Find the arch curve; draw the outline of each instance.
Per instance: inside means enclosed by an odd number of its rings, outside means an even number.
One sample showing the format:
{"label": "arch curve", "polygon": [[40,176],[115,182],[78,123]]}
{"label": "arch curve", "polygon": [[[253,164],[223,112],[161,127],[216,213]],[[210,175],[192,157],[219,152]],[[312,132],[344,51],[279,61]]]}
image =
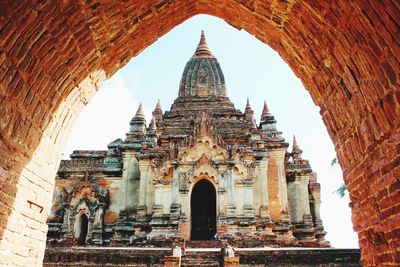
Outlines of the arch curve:
{"label": "arch curve", "polygon": [[191,195],[191,200],[190,204],[191,208],[191,240],[210,240],[214,237],[217,232],[217,192],[215,186],[209,179],[203,178],[196,181],[192,188]]}

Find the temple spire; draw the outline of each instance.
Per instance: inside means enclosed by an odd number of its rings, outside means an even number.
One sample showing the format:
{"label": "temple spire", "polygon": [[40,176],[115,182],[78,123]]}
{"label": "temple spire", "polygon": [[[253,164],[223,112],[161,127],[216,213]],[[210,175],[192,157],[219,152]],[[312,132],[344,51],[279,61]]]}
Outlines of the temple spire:
{"label": "temple spire", "polygon": [[136,113],[135,115],[130,122],[130,130],[128,134],[129,135],[128,138],[136,137],[139,138],[144,136],[146,132],[146,122],[144,113],[142,103],[140,103]]}
{"label": "temple spire", "polygon": [[203,30],[202,29],[200,40],[198,45],[194,54],[194,57],[200,57],[205,58],[210,57],[214,57],[211,52],[206,42],[206,38]]}
{"label": "temple spire", "polygon": [[155,120],[155,116],[153,116],[150,122],[149,127],[149,131],[155,132],[157,129]]}
{"label": "temple spire", "polygon": [[300,148],[297,142],[296,137],[297,136],[293,135],[292,152],[293,156],[296,158],[301,158],[302,154],[303,151]]}
{"label": "temple spire", "polygon": [[142,118],[146,117],[144,115],[143,106],[142,108],[142,103],[140,102],[138,109],[136,113],[135,117],[144,117]]}
{"label": "temple spire", "polygon": [[147,130],[146,137],[147,140],[155,144],[156,142],[157,144],[157,133],[156,120],[154,114],[151,120],[151,121]]}
{"label": "temple spire", "polygon": [[253,109],[251,107],[249,100],[249,98],[247,98],[247,101],[245,109],[245,119],[250,122],[252,123],[253,127],[256,127],[255,121],[253,117],[254,113]]}
{"label": "temple spire", "polygon": [[160,101],[159,99],[154,110],[152,113],[153,117],[155,118],[155,122],[156,124],[160,123],[163,119],[163,115],[161,107]]}
{"label": "temple spire", "polygon": [[158,99],[155,109],[156,110],[161,110],[160,100]]}
{"label": "temple spire", "polygon": [[293,135],[293,139],[292,150],[298,150],[299,148],[299,146],[297,142],[296,137],[297,136]]}
{"label": "temple spire", "polygon": [[261,120],[265,120],[267,118],[272,116],[272,114],[269,109],[266,101],[264,99],[264,104],[262,113],[261,118]]}

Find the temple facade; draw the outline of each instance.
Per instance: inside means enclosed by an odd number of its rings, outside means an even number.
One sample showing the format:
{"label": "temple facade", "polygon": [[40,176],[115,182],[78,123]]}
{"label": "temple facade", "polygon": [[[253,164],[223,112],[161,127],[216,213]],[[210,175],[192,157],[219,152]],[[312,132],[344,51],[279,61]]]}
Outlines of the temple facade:
{"label": "temple facade", "polygon": [[255,122],[249,100],[243,112],[236,108],[227,95],[225,80],[219,63],[206,44],[204,33],[202,33],[200,42],[194,54],[187,63],[183,72],[179,88],[179,93],[170,110],[163,113],[159,101],[153,113],[152,120],[147,124],[141,104],[130,122],[130,129],[124,139],[117,139],[108,145],[108,151],[74,151],[70,160],[63,160],[57,174],[52,210],[48,220],[48,244],[57,246],[82,245],[86,244],[115,246],[140,245],[161,245],[167,242],[181,242],[189,240],[223,240],[237,246],[309,246],[320,247],[329,246],[320,216],[320,186],[308,161],[302,158],[302,152],[294,137],[292,150],[288,151],[289,146],[277,128],[277,122],[265,102],[259,124]]}

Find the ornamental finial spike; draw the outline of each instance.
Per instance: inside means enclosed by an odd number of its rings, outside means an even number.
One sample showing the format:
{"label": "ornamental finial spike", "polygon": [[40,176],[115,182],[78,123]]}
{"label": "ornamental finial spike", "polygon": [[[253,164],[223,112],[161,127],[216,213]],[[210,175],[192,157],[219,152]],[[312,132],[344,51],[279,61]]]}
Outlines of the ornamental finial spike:
{"label": "ornamental finial spike", "polygon": [[203,58],[210,57],[214,57],[211,52],[206,42],[206,38],[205,35],[204,30],[202,30],[200,40],[195,52],[194,56],[197,57],[205,57]]}
{"label": "ornamental finial spike", "polygon": [[144,118],[144,113],[141,101],[138,108],[138,109],[135,116],[143,116]]}
{"label": "ornamental finial spike", "polygon": [[301,150],[300,149],[300,148],[297,142],[296,137],[297,136],[293,135],[293,138],[292,151],[296,152]]}
{"label": "ornamental finial spike", "polygon": [[261,120],[265,120],[267,117],[271,117],[272,115],[272,114],[269,109],[266,101],[264,101],[264,104],[261,117]]}

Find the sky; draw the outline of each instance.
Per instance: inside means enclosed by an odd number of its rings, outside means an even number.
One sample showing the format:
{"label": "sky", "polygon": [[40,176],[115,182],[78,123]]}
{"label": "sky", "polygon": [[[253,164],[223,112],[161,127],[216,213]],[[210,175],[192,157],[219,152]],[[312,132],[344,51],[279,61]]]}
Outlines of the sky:
{"label": "sky", "polygon": [[247,96],[254,111],[254,118],[259,122],[264,100],[266,101],[277,122],[278,130],[282,131],[285,139],[291,145],[294,133],[303,153],[303,158],[308,159],[321,185],[321,215],[327,234],[326,238],[334,247],[347,248],[358,247],[358,238],[352,227],[348,194],[341,199],[335,192],[343,182],[342,173],[339,165],[330,166],[332,159],[336,157],[334,147],[319,113],[319,108],[315,106],[307,90],[278,53],[243,30],[239,31],[218,18],[205,15],[198,15],[177,26],[146,49],[106,81],[82,112],[74,126],[63,154],[63,158],[67,159],[73,150],[107,150],[107,144],[118,138],[124,138],[129,128],[129,122],[134,115],[140,102],[143,104],[147,122],[151,120],[151,113],[159,98],[163,111],[169,110],[172,103],[178,95],[179,83],[185,64],[193,54],[199,41],[201,30],[205,31],[209,48],[219,61],[225,77],[228,95],[237,108],[244,111]]}

